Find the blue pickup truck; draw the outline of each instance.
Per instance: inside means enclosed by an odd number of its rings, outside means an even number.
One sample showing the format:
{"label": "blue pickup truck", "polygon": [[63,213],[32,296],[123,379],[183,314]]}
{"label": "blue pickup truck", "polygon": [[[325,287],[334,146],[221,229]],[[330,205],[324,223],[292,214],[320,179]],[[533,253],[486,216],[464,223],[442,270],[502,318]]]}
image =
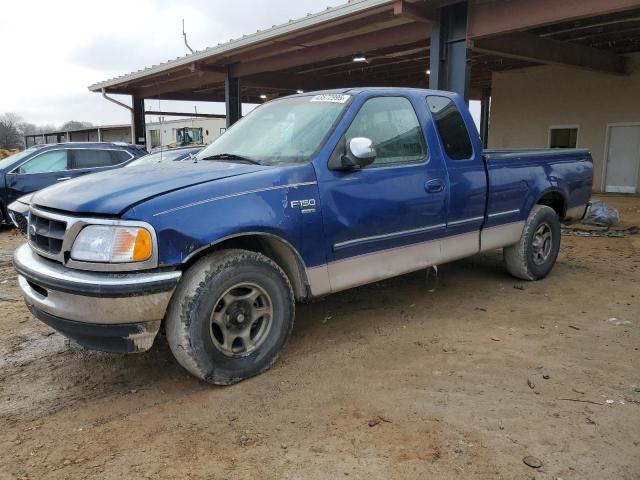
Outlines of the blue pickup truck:
{"label": "blue pickup truck", "polygon": [[463,98],[449,92],[396,88],[363,88],[306,93],[273,100],[255,109],[192,160],[170,164],[156,171],[133,166],[66,182],[40,191],[32,198],[27,243],[15,251],[14,262],[26,303],[37,318],[88,348],[118,353],[149,350],[162,325],[174,357],[192,374],[214,384],[231,384],[261,372],[273,364],[292,331],[296,301],[302,301],[502,247],[507,271],[520,279],[537,280],[546,276],[554,265],[560,245],[560,223],[581,220],[590,199],[592,183],[592,158],[586,150],[484,150]]}

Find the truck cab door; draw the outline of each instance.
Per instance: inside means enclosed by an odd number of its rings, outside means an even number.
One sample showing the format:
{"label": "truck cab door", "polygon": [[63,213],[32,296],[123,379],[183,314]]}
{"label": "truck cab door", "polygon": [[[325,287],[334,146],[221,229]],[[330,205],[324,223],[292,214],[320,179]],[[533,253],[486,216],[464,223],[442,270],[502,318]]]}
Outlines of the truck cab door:
{"label": "truck cab door", "polygon": [[31,193],[64,180],[68,179],[69,166],[68,149],[55,149],[40,153],[16,168],[11,172],[6,175],[7,194],[9,203],[24,195]]}
{"label": "truck cab door", "polygon": [[444,234],[447,188],[446,173],[440,161],[430,155],[416,107],[409,98],[401,96],[375,96],[364,100],[331,156],[330,165],[339,164],[347,143],[351,138],[364,137],[373,141],[377,155],[373,163],[361,169],[347,170],[320,169],[318,183],[321,197],[329,277],[332,292],[429,266],[439,262],[441,246],[439,238]]}
{"label": "truck cab door", "polygon": [[[455,260],[477,253],[480,249],[480,231],[484,223],[486,206],[487,192],[486,171],[479,139],[471,117],[466,108],[460,108],[451,97],[428,95],[426,99],[427,106],[431,114],[439,138],[438,147],[445,162],[449,183],[449,192],[446,234],[448,238],[443,244],[443,262]],[[469,134],[471,128],[474,132],[474,138]]]}

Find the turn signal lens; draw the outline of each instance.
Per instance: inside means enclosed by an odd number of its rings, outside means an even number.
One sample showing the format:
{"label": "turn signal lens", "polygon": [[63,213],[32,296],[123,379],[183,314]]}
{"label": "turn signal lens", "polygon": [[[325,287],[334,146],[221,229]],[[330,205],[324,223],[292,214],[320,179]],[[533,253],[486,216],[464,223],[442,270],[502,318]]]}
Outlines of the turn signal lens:
{"label": "turn signal lens", "polygon": [[136,238],[134,243],[133,260],[136,261],[143,261],[148,259],[151,257],[152,249],[152,242],[150,233],[144,229],[139,229],[137,233]]}
{"label": "turn signal lens", "polygon": [[114,232],[114,236],[113,243],[111,261],[119,263],[121,262],[142,261],[149,259],[151,256],[151,238],[150,234],[147,230],[142,228],[122,227],[117,227]]}

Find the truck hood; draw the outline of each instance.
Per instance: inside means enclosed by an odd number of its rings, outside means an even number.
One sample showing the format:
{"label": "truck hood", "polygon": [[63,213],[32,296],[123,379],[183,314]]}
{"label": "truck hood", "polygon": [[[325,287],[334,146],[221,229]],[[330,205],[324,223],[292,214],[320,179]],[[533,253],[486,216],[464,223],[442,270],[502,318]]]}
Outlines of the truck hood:
{"label": "truck hood", "polygon": [[185,161],[153,166],[145,165],[126,167],[89,175],[66,181],[44,189],[36,193],[30,202],[34,205],[70,212],[86,214],[119,215],[134,205],[151,198],[195,185],[241,175],[268,168],[263,166],[216,161]]}

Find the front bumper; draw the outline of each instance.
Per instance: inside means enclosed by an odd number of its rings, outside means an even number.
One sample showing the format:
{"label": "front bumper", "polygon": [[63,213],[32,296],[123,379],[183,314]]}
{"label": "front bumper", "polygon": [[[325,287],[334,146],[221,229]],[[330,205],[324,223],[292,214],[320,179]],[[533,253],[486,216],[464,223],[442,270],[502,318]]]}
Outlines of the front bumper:
{"label": "front bumper", "polygon": [[27,234],[27,220],[29,213],[29,205],[17,200],[8,205],[7,210],[10,219],[14,226],[18,228],[22,233]]}
{"label": "front bumper", "polygon": [[32,312],[41,320],[82,345],[92,349],[123,352],[144,351],[150,348],[157,333],[174,290],[181,276],[181,272],[175,271],[128,273],[110,273],[73,270],[53,261],[45,259],[34,253],[27,244],[17,249],[14,255],[14,264],[19,276],[19,284],[26,303]]}

